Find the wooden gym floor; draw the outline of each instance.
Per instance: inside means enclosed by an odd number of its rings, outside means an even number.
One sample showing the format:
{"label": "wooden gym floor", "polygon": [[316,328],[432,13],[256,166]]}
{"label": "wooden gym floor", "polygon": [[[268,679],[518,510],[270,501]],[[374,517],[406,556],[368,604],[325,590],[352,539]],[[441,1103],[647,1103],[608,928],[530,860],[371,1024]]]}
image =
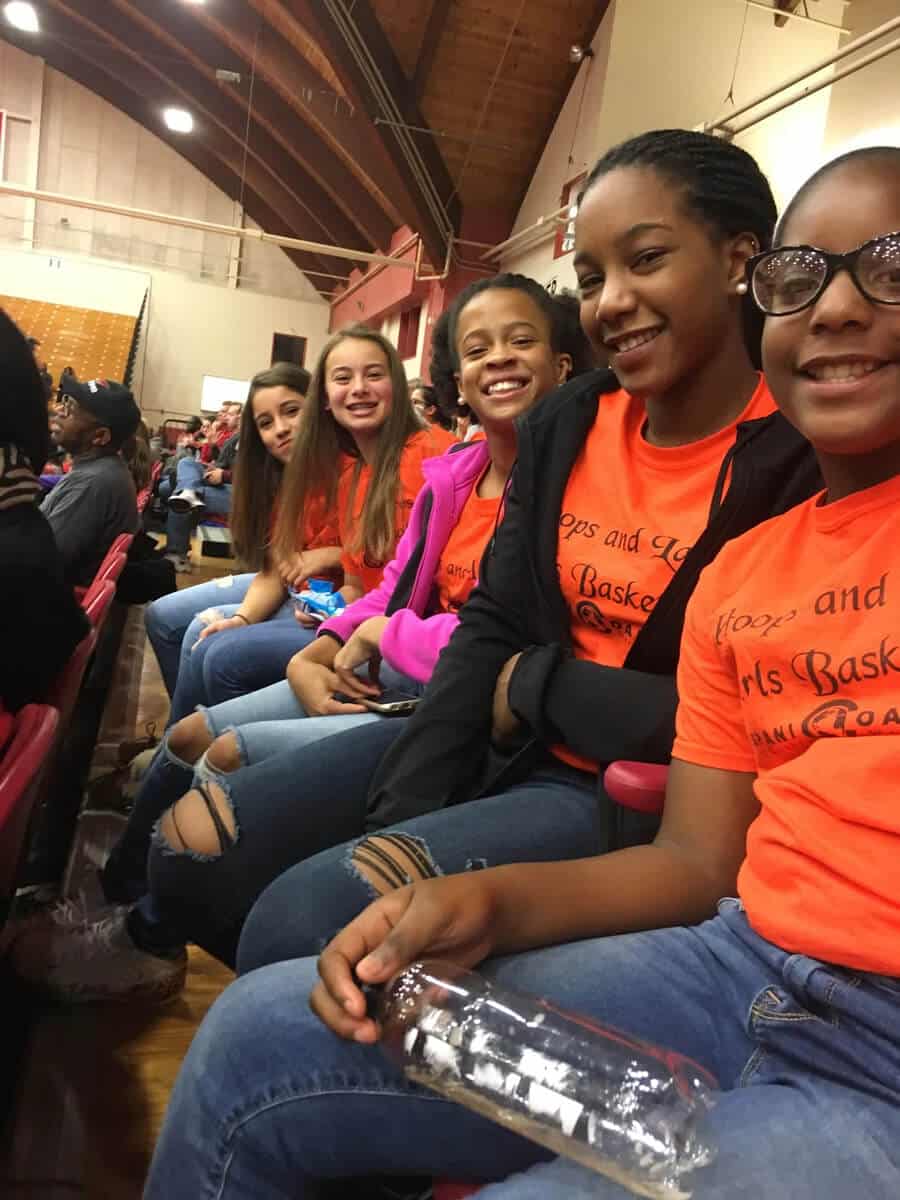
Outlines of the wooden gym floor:
{"label": "wooden gym floor", "polygon": [[[191,946],[187,988],[177,1000],[159,1008],[128,1006],[45,1008],[37,1018],[29,1047],[13,1128],[0,1152],[0,1196],[26,1200],[139,1200],[149,1161],[180,1064],[203,1015],[233,976],[230,971],[198,949]],[[169,705],[152,650],[145,645],[139,609],[131,611],[120,657],[120,675],[126,671],[130,652],[132,676],[140,669],[139,689],[131,680],[137,703],[123,701],[122,688],[129,684],[121,679],[113,681],[106,710],[112,720],[114,709],[127,712],[130,728],[122,737],[143,732],[147,721],[155,721],[161,731]],[[235,565],[228,560],[202,558],[196,539],[191,560],[197,565],[193,575],[178,575],[180,589],[228,573]],[[94,761],[103,756],[105,719]]]}

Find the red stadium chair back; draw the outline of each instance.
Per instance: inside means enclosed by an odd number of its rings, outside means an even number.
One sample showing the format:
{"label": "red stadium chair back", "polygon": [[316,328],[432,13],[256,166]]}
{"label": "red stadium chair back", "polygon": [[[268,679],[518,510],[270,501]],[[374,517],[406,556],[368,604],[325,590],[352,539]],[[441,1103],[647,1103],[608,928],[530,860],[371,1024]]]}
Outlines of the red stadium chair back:
{"label": "red stadium chair back", "polygon": [[150,479],[148,483],[137,495],[137,507],[139,513],[143,513],[149,503],[153,493],[154,488],[162,472],[163,464],[161,460],[157,460],[151,467]]}
{"label": "red stadium chair back", "polygon": [[621,760],[610,764],[604,773],[603,786],[608,795],[621,807],[648,814],[662,814],[669,766]]}
{"label": "red stadium chair back", "polygon": [[0,903],[5,914],[13,896],[26,833],[45,770],[50,760],[60,716],[54,707],[32,704],[21,709],[16,716],[13,735],[0,761]]}
{"label": "red stadium chair back", "polygon": [[82,602],[82,606],[93,628],[99,633],[104,624],[115,596],[116,586],[115,578],[107,578],[94,582]]}
{"label": "red stadium chair back", "polygon": [[116,538],[111,545],[107,553],[107,558],[121,554],[127,555],[129,551],[135,535],[127,533],[123,533]]}
{"label": "red stadium chair back", "polygon": [[96,646],[98,633],[96,628],[91,628],[75,649],[67,664],[63,668],[50,690],[47,702],[59,711],[60,732],[64,732],[69,723],[85,673]]}

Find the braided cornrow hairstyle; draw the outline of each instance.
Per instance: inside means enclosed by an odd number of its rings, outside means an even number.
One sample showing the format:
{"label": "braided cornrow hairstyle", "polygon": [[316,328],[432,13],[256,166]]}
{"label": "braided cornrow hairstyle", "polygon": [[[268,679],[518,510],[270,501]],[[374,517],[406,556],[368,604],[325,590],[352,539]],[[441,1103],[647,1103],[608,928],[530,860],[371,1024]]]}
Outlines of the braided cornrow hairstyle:
{"label": "braided cornrow hairstyle", "polygon": [[468,413],[468,407],[455,404],[458,392],[455,377],[461,366],[456,348],[456,333],[460,314],[474,297],[488,290],[504,289],[520,291],[529,296],[546,317],[550,330],[551,348],[555,354],[568,354],[572,360],[572,376],[583,373],[596,365],[595,353],[581,327],[579,299],[571,292],[553,294],[532,278],[517,273],[502,273],[492,277],[476,280],[460,292],[450,307],[435,324],[432,337],[431,379],[442,407],[449,401],[461,416]]}
{"label": "braided cornrow hairstyle", "polygon": [[[595,183],[615,169],[630,167],[650,167],[680,188],[688,206],[717,237],[725,238],[747,233],[754,235],[762,251],[771,245],[777,216],[776,204],[767,179],[752,156],[731,142],[707,134],[680,129],[647,131],[608,150],[593,167],[578,198],[579,205]],[[744,299],[743,311],[745,340],[753,365],[759,368],[762,317],[747,295]]]}

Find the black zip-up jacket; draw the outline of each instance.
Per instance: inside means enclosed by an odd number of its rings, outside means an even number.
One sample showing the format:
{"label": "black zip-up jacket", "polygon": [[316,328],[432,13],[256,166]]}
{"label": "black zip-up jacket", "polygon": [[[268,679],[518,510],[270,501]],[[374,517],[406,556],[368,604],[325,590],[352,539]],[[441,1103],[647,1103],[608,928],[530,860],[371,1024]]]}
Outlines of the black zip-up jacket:
{"label": "black zip-up jacket", "polygon": [[[779,413],[739,424],[734,444],[723,460],[707,524],[636,637],[621,668],[611,668],[573,657],[569,616],[557,573],[558,526],[568,477],[596,418],[602,395],[620,388],[613,373],[602,370],[581,376],[553,392],[518,424],[518,460],[512,474],[503,519],[482,560],[478,583],[460,614],[460,624],[443,652],[423,700],[378,767],[369,796],[369,828],[377,828],[506,788],[528,776],[543,748],[562,742],[579,754],[603,764],[619,759],[666,763],[672,750],[676,704],[675,674],[686,605],[701,573],[725,542],[812,496],[823,484],[811,446]],[[509,706],[523,723],[523,733],[514,751],[500,756],[491,746],[492,706],[496,680],[508,658],[523,651],[509,684]],[[729,466],[732,479],[723,500]]]}

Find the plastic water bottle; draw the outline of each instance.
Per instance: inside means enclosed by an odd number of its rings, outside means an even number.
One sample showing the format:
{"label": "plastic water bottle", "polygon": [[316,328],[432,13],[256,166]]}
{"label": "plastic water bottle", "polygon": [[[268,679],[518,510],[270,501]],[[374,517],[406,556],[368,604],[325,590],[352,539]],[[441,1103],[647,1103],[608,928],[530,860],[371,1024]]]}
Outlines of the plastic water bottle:
{"label": "plastic water bottle", "polygon": [[698,1127],[714,1101],[718,1084],[706,1070],[683,1056],[654,1047],[617,1030],[556,1008],[551,1003],[498,987],[473,972],[443,962],[427,961],[415,964],[388,983],[373,1004],[385,1047],[409,1078],[545,1146],[615,1180],[640,1195],[668,1200],[690,1195],[684,1175],[712,1160],[713,1151]]}

